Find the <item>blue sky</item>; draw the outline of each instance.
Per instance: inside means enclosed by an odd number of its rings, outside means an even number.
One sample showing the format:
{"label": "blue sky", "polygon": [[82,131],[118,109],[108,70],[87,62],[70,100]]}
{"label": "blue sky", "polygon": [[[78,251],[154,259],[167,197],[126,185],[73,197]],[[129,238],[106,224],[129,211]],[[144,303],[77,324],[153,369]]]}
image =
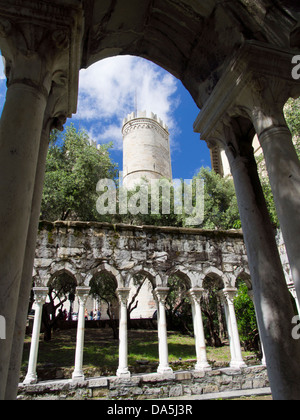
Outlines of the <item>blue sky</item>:
{"label": "blue sky", "polygon": [[[173,178],[191,179],[199,170],[202,166],[211,167],[210,154],[205,142],[200,140],[200,135],[193,132],[193,124],[199,111],[190,95],[180,82],[170,74],[149,61],[140,58],[128,56],[120,56],[103,60],[80,72],[78,111],[68,123],[72,122],[79,128],[85,129],[93,140],[99,143],[113,142],[114,147],[111,151],[111,157],[119,166],[122,171],[122,135],[121,130],[123,118],[134,110],[136,101],[138,110],[152,112],[158,115],[169,127],[171,148]],[[0,59],[0,108],[2,113],[6,90],[2,64]]]}

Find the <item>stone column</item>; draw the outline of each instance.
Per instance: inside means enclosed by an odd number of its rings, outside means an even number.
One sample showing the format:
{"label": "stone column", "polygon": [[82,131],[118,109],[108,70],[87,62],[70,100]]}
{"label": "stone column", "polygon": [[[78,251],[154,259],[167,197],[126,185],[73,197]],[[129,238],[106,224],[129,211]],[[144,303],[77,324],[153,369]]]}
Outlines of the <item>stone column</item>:
{"label": "stone column", "polygon": [[[266,366],[266,360],[264,348],[261,338],[260,338],[261,346],[262,355],[262,359],[261,362],[263,366]],[[248,295],[251,299],[255,307],[254,297],[253,290],[249,290],[248,288]],[[258,327],[258,331],[259,329],[259,324],[257,321]],[[260,336],[260,332],[259,331],[259,336]],[[256,311],[255,309],[255,313],[256,315]],[[257,316],[256,317],[257,319]]]}
{"label": "stone column", "polygon": [[74,371],[72,375],[72,381],[79,381],[84,380],[83,365],[83,355],[84,343],[85,321],[85,307],[88,296],[90,291],[90,287],[77,287],[76,290],[79,302],[79,308],[77,330],[76,347],[75,362],[75,366]]}
{"label": "stone column", "polygon": [[[272,227],[258,175],[257,168],[250,139],[241,133],[241,128],[245,123],[245,131],[247,126],[246,122],[242,119],[239,125],[233,120],[230,125],[223,127],[226,141],[226,153],[231,166],[231,170],[234,180],[244,236],[248,257],[249,265],[253,287],[255,306],[262,340],[266,356],[269,377],[274,399],[300,398],[300,387],[291,384],[300,383],[300,344],[292,339],[290,328],[293,311],[275,238],[275,233]],[[248,127],[247,132],[251,133]]]}
{"label": "stone column", "polygon": [[[80,56],[80,41],[81,33],[79,26],[82,19],[81,5],[43,4],[42,8],[29,1],[21,7],[17,2],[11,1],[9,6],[1,0],[0,5],[0,50],[6,62],[7,90],[6,101],[2,113],[0,125],[0,224],[1,228],[0,243],[1,254],[0,259],[1,274],[0,279],[0,311],[7,321],[7,340],[0,342],[0,400],[11,397],[12,393],[11,387],[16,383],[16,356],[20,361],[20,345],[14,346],[14,350],[19,353],[11,358],[14,339],[24,324],[24,315],[16,322],[16,317],[21,298],[23,306],[29,286],[21,283],[30,222],[40,143],[47,103],[53,84],[63,87],[65,94],[59,105],[63,105],[66,115],[71,116],[76,107],[78,76]],[[6,393],[9,369],[14,378],[10,377],[9,388]]]}
{"label": "stone column", "polygon": [[[252,145],[255,129],[260,135],[267,128],[265,124],[262,132],[258,126],[254,129],[252,121],[259,121],[263,103],[266,99],[271,106],[272,113],[264,120],[273,126],[278,115],[278,109],[283,106],[282,97],[295,83],[291,76],[291,68],[292,52],[267,47],[261,44],[245,43],[229,64],[213,93],[205,104],[195,123],[194,128],[211,146],[218,145],[226,151],[234,180],[253,288],[255,305],[261,337],[266,355],[268,374],[274,399],[300,399],[300,343],[291,336],[291,321],[294,314],[275,238],[275,233],[271,223],[257,171]],[[270,92],[274,87],[273,100],[269,102]],[[295,205],[293,219],[295,220],[298,210]],[[296,235],[295,243],[299,242],[300,235]],[[282,123],[281,118],[276,125],[280,127]],[[298,230],[299,219],[294,230]],[[256,101],[259,95],[261,104]],[[282,84],[277,80],[282,77]]]}
{"label": "stone column", "polygon": [[159,362],[158,373],[163,373],[161,374],[173,372],[172,368],[170,368],[168,358],[168,353],[167,330],[167,325],[165,307],[165,302],[169,291],[169,287],[158,287],[154,290],[154,294],[157,304],[157,311],[158,315],[157,319],[158,323],[158,329],[159,351]]}
{"label": "stone column", "polygon": [[43,306],[45,303],[48,293],[49,289],[46,287],[34,287],[35,303],[35,308],[36,306],[35,312],[31,343],[29,360],[28,371],[25,379],[23,384],[33,384],[37,382],[37,375],[36,370],[38,354],[39,344],[39,340],[41,325],[42,314]]}
{"label": "stone column", "polygon": [[205,338],[203,324],[201,309],[201,305],[200,303],[203,292],[203,288],[191,288],[188,293],[191,301],[192,307],[193,323],[194,327],[195,343],[197,359],[197,363],[195,367],[196,371],[205,371],[212,370],[207,360],[207,356]]}
{"label": "stone column", "polygon": [[[17,391],[19,379],[19,374],[21,366],[23,349],[28,310],[28,302],[32,285],[32,275],[38,228],[44,179],[45,164],[48,151],[50,131],[54,128],[61,130],[63,129],[63,124],[66,120],[62,110],[57,109],[57,103],[63,89],[52,86],[44,119],[44,126],[41,137],[39,153],[32,201],[30,222],[28,230],[21,282],[22,286],[19,292],[18,310],[16,316],[12,349],[11,353],[8,379],[6,389],[5,399],[10,400],[14,400],[17,396]],[[52,117],[60,112],[62,112],[62,117],[58,118]]]}
{"label": "stone column", "polygon": [[240,342],[238,329],[235,311],[234,306],[234,298],[238,290],[234,288],[224,288],[223,291],[225,297],[228,310],[228,323],[230,326],[232,344],[233,344],[233,355],[230,365],[231,367],[236,368],[247,367],[242,357]]}
{"label": "stone column", "polygon": [[[285,101],[289,96],[287,91],[283,82],[275,83],[265,81],[266,86],[263,86],[261,92],[256,92],[256,97],[250,99],[254,102],[253,107],[249,112],[257,133],[264,155],[267,170],[283,237],[285,244],[297,295],[300,301],[300,220],[299,216],[300,200],[300,163],[294,146],[292,140],[292,136],[286,124],[283,113],[283,106]],[[279,98],[279,102],[274,101],[274,97],[281,96],[281,92],[286,94]]]}
{"label": "stone column", "polygon": [[0,123],[0,217],[1,232],[0,239],[0,265],[1,269],[0,292],[0,310],[7,320],[7,340],[0,344],[0,399],[5,398],[7,377],[10,359],[21,278],[29,223],[40,140],[47,97],[45,92],[30,79],[33,84],[29,84],[23,76],[19,82],[9,85]]}
{"label": "stone column", "polygon": [[119,331],[119,366],[117,372],[117,376],[123,378],[130,378],[131,375],[128,369],[128,341],[127,318],[127,306],[129,295],[131,288],[117,288],[117,293],[119,300],[120,304]]}

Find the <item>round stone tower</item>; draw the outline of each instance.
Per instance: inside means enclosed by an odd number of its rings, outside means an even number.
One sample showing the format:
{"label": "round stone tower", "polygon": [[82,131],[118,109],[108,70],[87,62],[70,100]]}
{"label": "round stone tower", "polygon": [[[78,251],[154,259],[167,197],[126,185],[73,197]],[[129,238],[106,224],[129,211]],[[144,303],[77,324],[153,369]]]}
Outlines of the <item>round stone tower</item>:
{"label": "round stone tower", "polygon": [[163,177],[172,180],[169,134],[168,127],[155,115],[152,112],[149,117],[145,111],[137,114],[133,113],[129,114],[127,118],[124,119],[122,132],[123,136],[123,184],[128,188],[133,187],[141,178],[145,178],[149,180],[154,179],[159,179]]}

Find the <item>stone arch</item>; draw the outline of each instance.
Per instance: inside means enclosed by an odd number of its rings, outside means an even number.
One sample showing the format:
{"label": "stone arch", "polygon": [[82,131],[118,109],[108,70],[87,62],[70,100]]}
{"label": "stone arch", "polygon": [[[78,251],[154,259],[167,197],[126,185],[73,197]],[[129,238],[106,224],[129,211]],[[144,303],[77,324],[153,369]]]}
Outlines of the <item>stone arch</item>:
{"label": "stone arch", "polygon": [[235,278],[235,282],[234,287],[237,287],[238,278],[244,281],[248,288],[248,290],[252,290],[252,284],[250,272],[247,268],[238,268],[234,273]]}
{"label": "stone arch", "polygon": [[116,268],[111,265],[107,263],[102,264],[96,268],[92,269],[87,275],[84,282],[85,286],[89,286],[91,281],[97,274],[101,274],[101,272],[105,272],[109,274],[115,279],[116,283],[116,287],[119,288],[124,287],[124,282],[123,278],[121,274]]}
{"label": "stone arch", "polygon": [[[252,7],[247,5],[243,2],[231,1],[224,6],[222,2],[211,0],[204,1],[158,2],[148,1],[138,2],[134,0],[127,0],[125,6],[124,1],[104,2],[100,0],[96,0],[87,6],[86,15],[86,28],[92,28],[84,33],[84,49],[81,66],[85,68],[102,59],[118,55],[136,55],[150,60],[164,68],[181,81],[191,94],[197,105],[201,108],[220,78],[226,59],[245,42],[249,40],[274,43],[274,40],[289,48],[289,34],[295,24],[295,20],[286,18],[280,27],[282,34],[279,42],[277,33],[273,24],[273,19],[279,19],[278,13],[269,8],[268,17],[263,25],[257,31],[257,20]],[[247,22],[246,26],[241,25],[240,16],[244,16]],[[282,6],[278,6],[282,13],[286,13]]]}
{"label": "stone arch", "polygon": [[138,274],[140,274],[144,275],[148,278],[151,283],[153,287],[154,290],[156,287],[165,286],[165,284],[163,284],[162,277],[152,268],[147,268],[140,266],[136,266],[129,270],[125,276],[125,287],[128,287],[132,278],[133,277]]}
{"label": "stone arch", "polygon": [[166,273],[167,278],[168,278],[173,275],[175,275],[182,279],[185,283],[189,289],[194,287],[198,287],[201,283],[201,277],[200,273],[190,270],[183,266],[175,266]]}
{"label": "stone arch", "polygon": [[205,282],[211,280],[209,279],[213,280],[218,283],[219,288],[221,289],[227,287],[229,284],[229,280],[227,276],[221,271],[215,267],[210,267],[206,269],[205,268],[203,275],[202,284],[201,286],[205,288]]}
{"label": "stone arch", "polygon": [[64,273],[68,274],[71,277],[76,281],[77,286],[82,285],[83,281],[81,274],[78,271],[70,262],[66,262],[62,261],[62,262],[55,263],[51,268],[48,273],[48,282],[52,280],[53,278],[58,276]]}

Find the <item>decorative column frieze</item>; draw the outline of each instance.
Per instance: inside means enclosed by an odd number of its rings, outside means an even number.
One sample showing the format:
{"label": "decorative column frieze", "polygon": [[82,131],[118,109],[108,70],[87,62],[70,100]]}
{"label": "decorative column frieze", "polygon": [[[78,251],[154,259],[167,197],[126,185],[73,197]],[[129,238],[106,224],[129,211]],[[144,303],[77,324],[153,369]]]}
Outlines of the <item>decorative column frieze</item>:
{"label": "decorative column frieze", "polygon": [[231,361],[230,366],[236,368],[246,367],[245,361],[243,361],[241,349],[238,329],[235,311],[234,306],[234,299],[237,293],[237,288],[224,288],[223,292],[226,299],[228,310],[228,315],[232,337],[234,349],[234,357]]}
{"label": "decorative column frieze", "polygon": [[76,290],[79,303],[78,319],[77,328],[76,348],[75,359],[75,366],[74,371],[72,375],[72,381],[80,381],[84,380],[83,365],[83,354],[84,344],[85,322],[85,310],[86,302],[88,298],[90,291],[90,287],[77,287]]}
{"label": "decorative column frieze", "polygon": [[117,376],[123,378],[129,378],[131,375],[128,369],[128,344],[127,307],[130,292],[131,288],[117,288],[117,295],[119,299],[120,304],[119,331],[119,366],[117,372]]}
{"label": "decorative column frieze", "polygon": [[35,312],[31,343],[29,359],[28,369],[26,377],[23,384],[33,384],[37,382],[37,375],[36,370],[38,355],[39,343],[39,339],[41,324],[43,305],[45,304],[49,289],[46,287],[33,287],[35,302]]}
{"label": "decorative column frieze", "polygon": [[207,360],[207,356],[205,338],[203,324],[201,309],[201,299],[204,289],[200,288],[193,288],[189,290],[188,295],[190,299],[192,306],[193,323],[194,327],[195,343],[197,359],[197,363],[195,367],[195,371],[205,371],[212,370]]}
{"label": "decorative column frieze", "polygon": [[169,287],[157,287],[154,291],[154,297],[157,303],[158,321],[158,329],[159,351],[159,366],[157,371],[162,374],[169,373],[173,372],[172,368],[169,366],[168,355],[167,329],[167,324],[165,306],[166,299],[168,295],[169,291]]}

